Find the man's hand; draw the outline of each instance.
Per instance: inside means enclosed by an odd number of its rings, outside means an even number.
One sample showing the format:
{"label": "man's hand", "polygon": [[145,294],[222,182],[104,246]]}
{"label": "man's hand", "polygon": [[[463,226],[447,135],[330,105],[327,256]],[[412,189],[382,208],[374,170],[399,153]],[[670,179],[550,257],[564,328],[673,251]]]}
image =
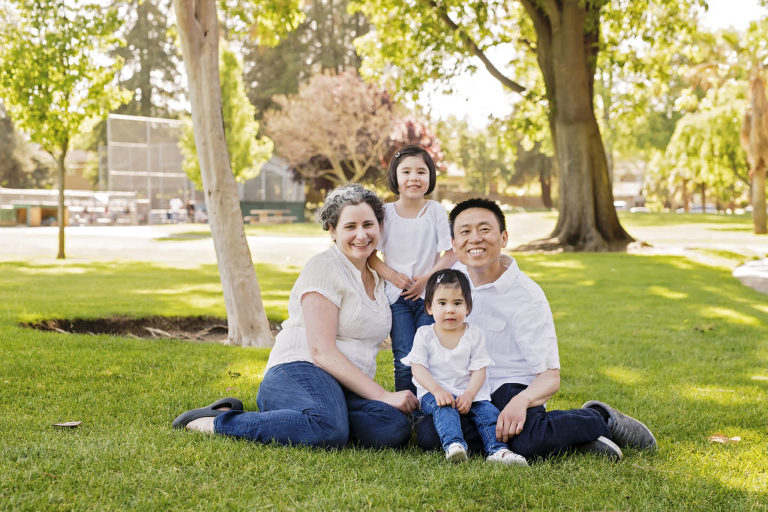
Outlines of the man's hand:
{"label": "man's hand", "polygon": [[444,389],[440,389],[440,390],[433,394],[437,405],[441,407],[444,406],[456,407],[453,395],[449,392]]}
{"label": "man's hand", "polygon": [[384,402],[396,408],[405,414],[408,414],[419,408],[419,404],[417,398],[410,390],[403,390],[405,391],[393,392],[388,392],[380,398],[380,401]]}
{"label": "man's hand", "polygon": [[528,400],[520,395],[513,397],[500,413],[497,421],[496,430],[496,439],[505,443],[508,442],[511,438],[520,433],[523,429],[527,415]]}
{"label": "man's hand", "polygon": [[456,398],[456,407],[458,411],[461,415],[467,414],[470,410],[473,401],[476,395],[465,392],[465,393]]}

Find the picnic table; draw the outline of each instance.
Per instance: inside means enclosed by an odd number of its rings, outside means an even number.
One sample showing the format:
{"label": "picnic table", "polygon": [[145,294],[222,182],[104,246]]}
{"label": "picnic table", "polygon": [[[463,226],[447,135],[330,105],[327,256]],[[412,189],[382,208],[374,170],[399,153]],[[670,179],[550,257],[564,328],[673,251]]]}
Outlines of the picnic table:
{"label": "picnic table", "polygon": [[244,217],[245,221],[250,224],[278,224],[295,222],[298,217],[290,215],[292,210],[284,209],[251,209],[249,215]]}

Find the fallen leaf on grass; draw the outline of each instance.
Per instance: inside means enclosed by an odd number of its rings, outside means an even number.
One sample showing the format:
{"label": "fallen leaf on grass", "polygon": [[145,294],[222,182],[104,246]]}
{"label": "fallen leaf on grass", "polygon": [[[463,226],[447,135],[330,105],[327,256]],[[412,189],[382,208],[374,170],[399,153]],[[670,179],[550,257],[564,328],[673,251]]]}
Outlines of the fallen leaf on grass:
{"label": "fallen leaf on grass", "polygon": [[737,443],[741,441],[741,437],[739,436],[729,437],[725,435],[720,433],[716,433],[708,437],[708,440],[713,443],[727,444],[732,443]]}
{"label": "fallen leaf on grass", "polygon": [[703,325],[698,325],[693,327],[693,331],[694,330],[701,332],[712,331],[716,330],[716,325],[712,324],[701,324]]}
{"label": "fallen leaf on grass", "polygon": [[53,426],[61,427],[74,428],[78,427],[82,422],[83,421],[69,421],[71,422],[54,423]]}

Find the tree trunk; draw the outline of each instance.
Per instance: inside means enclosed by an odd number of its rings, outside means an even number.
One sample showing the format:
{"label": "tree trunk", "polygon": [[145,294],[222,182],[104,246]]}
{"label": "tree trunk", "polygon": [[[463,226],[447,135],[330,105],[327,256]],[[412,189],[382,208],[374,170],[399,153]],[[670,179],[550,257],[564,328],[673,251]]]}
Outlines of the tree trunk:
{"label": "tree trunk", "polygon": [[187,73],[195,140],[201,173],[207,210],[223,291],[228,321],[228,343],[236,345],[270,347],[273,342],[245,235],[235,179],[231,169],[224,132],[218,59],[218,23],[215,0],[174,0],[180,43]]}
{"label": "tree trunk", "polygon": [[[551,185],[551,172],[542,168],[541,168],[539,172],[539,179],[541,190],[541,199],[544,207],[549,210],[552,208]],[[545,165],[543,162],[541,166]]]}
{"label": "tree trunk", "polygon": [[701,186],[701,194],[702,210],[702,214],[706,214],[707,213],[706,208],[706,184],[702,183]]}
{"label": "tree trunk", "polygon": [[766,206],[766,169],[762,168],[753,172],[752,187],[752,198],[754,234],[764,234],[768,233]]}
{"label": "tree trunk", "polygon": [[57,215],[58,237],[58,248],[57,259],[65,259],[65,226],[66,222],[65,215],[64,194],[65,186],[65,166],[66,150],[62,150],[57,160],[58,172],[58,196]]}
{"label": "tree trunk", "polygon": [[600,3],[572,0],[537,2],[521,0],[533,21],[537,36],[537,59],[542,72],[550,105],[549,120],[559,178],[559,216],[557,224],[549,239],[533,242],[528,248],[550,250],[600,251],[623,250],[633,240],[621,226],[614,207],[605,151],[593,107],[593,83],[599,43],[599,15]]}

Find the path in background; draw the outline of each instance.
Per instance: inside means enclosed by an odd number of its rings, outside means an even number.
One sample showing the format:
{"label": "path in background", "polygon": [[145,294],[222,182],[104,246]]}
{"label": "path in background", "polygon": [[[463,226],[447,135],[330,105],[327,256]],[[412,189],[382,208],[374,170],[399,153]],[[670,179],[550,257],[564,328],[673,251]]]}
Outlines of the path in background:
{"label": "path in background", "polygon": [[[198,235],[188,233],[193,226],[180,224],[152,226],[92,226],[70,227],[66,229],[66,253],[69,262],[109,261],[113,260],[150,261],[177,267],[192,267],[202,264],[216,264],[216,259],[212,239],[202,232]],[[714,224],[690,224],[631,228],[630,232],[635,237],[648,243],[651,247],[632,248],[630,252],[644,254],[666,254],[687,256],[695,260],[717,261],[717,251],[727,251],[758,259],[734,270],[734,275],[745,284],[768,294],[768,236],[758,237],[745,230],[730,230]],[[331,241],[325,233],[318,236],[247,236],[253,260],[259,263],[271,263],[301,267],[312,257],[328,247]],[[57,227],[0,227],[0,261],[22,261],[42,264],[56,262]],[[554,228],[555,218],[533,213],[520,213],[509,217],[509,249],[546,235]]]}

